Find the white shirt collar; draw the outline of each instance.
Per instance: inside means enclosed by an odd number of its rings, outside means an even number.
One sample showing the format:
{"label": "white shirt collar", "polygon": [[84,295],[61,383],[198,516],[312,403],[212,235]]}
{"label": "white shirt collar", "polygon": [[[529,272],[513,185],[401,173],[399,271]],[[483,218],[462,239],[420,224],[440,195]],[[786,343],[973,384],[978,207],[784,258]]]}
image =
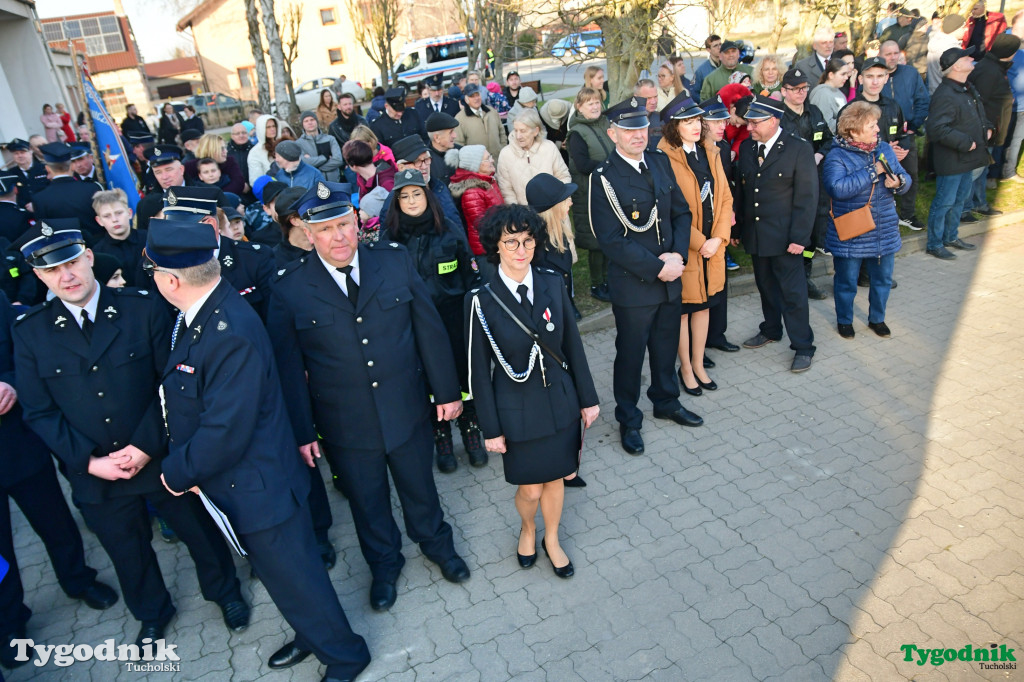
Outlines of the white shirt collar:
{"label": "white shirt collar", "polygon": [[192,322],[198,314],[202,307],[220,283],[220,277],[211,287],[208,291],[189,307],[185,312],[184,322],[187,327],[191,326]]}
{"label": "white shirt collar", "polygon": [[682,148],[684,152],[688,154],[696,151],[696,147],[697,147],[696,143],[690,143],[682,142]]}
{"label": "white shirt collar", "polygon": [[640,171],[640,163],[645,161],[643,157],[639,160],[636,160],[626,156],[623,154],[616,147],[616,153],[639,173]]}
{"label": "white shirt collar", "polygon": [[770,151],[779,138],[782,132],[781,125],[775,133],[767,142],[763,143],[765,146],[765,156],[767,156]]}
{"label": "white shirt collar", "polygon": [[[339,286],[346,296],[348,296],[348,284],[346,275],[329,263],[317,252],[318,257],[327,271]],[[351,272],[353,280],[358,287],[361,281],[359,266],[359,254],[357,249],[351,262],[352,268]]]}
{"label": "white shirt collar", "polygon": [[518,282],[506,275],[500,266],[497,268],[501,280],[513,295],[516,300],[519,300],[518,287],[522,285],[526,285],[528,290],[527,296],[531,304],[534,300],[534,288],[533,283],[532,266],[528,271],[522,282]]}
{"label": "white shirt collar", "polygon": [[95,323],[100,293],[101,285],[97,280],[95,283],[95,291],[85,306],[79,306],[62,300],[62,302],[71,314],[81,328],[83,321],[80,313],[84,309],[89,313],[89,319]]}

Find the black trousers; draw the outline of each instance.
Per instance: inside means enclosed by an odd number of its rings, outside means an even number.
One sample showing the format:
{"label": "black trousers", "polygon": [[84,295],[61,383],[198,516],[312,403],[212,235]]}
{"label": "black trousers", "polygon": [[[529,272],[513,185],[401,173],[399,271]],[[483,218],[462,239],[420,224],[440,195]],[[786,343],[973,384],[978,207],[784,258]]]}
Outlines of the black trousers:
{"label": "black trousers", "polygon": [[331,511],[326,489],[319,467],[309,467],[311,483],[310,491],[308,497],[308,505],[314,531],[317,542],[329,542],[328,533],[333,523],[333,516]]}
{"label": "black trousers", "polygon": [[901,163],[905,171],[910,175],[912,182],[907,192],[897,197],[898,213],[901,217],[908,220],[916,215],[916,199],[919,188],[918,184],[919,168],[919,157],[915,133],[911,133],[905,136],[900,146],[908,150],[908,154]]}
{"label": "black trousers", "polygon": [[89,588],[96,579],[97,572],[86,565],[82,537],[60,488],[49,452],[40,454],[47,462],[41,471],[14,484],[0,486],[0,554],[9,564],[8,574],[0,583],[0,633],[11,633],[23,626],[31,615],[30,609],[23,603],[24,593],[13,543],[9,499],[13,499],[45,546],[62,590],[69,596],[74,597]]}
{"label": "black trousers", "polygon": [[668,412],[676,410],[681,406],[679,400],[680,389],[675,374],[675,366],[678,347],[682,306],[680,299],[650,306],[627,307],[613,305],[612,309],[616,324],[616,354],[613,367],[613,391],[616,404],[615,419],[628,428],[641,428],[644,415],[637,406],[640,396],[642,367],[645,351],[649,354],[651,385],[647,393],[657,412]]}
{"label": "black trousers", "polygon": [[761,332],[770,339],[781,340],[783,331],[783,320],[791,343],[790,347],[800,355],[814,355],[813,333],[810,327],[806,276],[804,271],[803,255],[785,254],[767,257],[752,256],[756,284],[760,295],[764,319],[760,326]]}
{"label": "black trousers", "polygon": [[709,322],[707,346],[724,345],[727,341],[726,337],[727,323],[728,289],[728,284],[726,284],[727,289],[719,303],[709,309]]}
{"label": "black trousers", "polygon": [[204,598],[217,603],[242,598],[232,555],[222,535],[196,495],[191,493],[176,497],[162,488],[145,495],[132,495],[111,498],[97,504],[81,504],[80,509],[88,527],[94,532],[110,557],[119,581],[126,605],[136,619],[144,623],[163,623],[170,619],[175,610],[163,579],[152,544],[151,523],[145,509],[145,500],[149,501],[161,517],[167,521],[187,547],[195,564],[199,584]]}
{"label": "black trousers", "polygon": [[248,557],[275,604],[296,633],[295,643],[299,648],[314,652],[318,659],[327,666],[326,676],[348,679],[356,676],[371,660],[365,640],[353,632],[318,552],[308,509],[304,505],[283,523],[266,530],[241,535],[240,540],[248,553]]}
{"label": "black trousers", "polygon": [[327,458],[333,459],[342,479],[343,490],[348,499],[361,549],[375,579],[390,581],[397,579],[404,561],[401,551],[401,535],[392,513],[388,472],[394,480],[409,538],[420,545],[423,555],[440,564],[456,555],[451,526],[444,520],[433,476],[433,435],[430,421],[424,415],[409,440],[391,451],[345,448],[334,444],[324,443]]}

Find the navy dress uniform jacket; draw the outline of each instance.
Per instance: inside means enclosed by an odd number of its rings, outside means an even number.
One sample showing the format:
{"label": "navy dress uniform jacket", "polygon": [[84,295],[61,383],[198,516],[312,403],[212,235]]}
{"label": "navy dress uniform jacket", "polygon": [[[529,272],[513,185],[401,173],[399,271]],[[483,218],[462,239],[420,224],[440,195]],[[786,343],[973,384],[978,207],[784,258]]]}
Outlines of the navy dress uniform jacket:
{"label": "navy dress uniform jacket", "polygon": [[32,201],[33,195],[48,186],[50,181],[47,174],[46,167],[42,162],[35,160],[26,172],[16,165],[11,167],[10,171],[18,175],[19,179],[17,185],[18,189],[17,204],[23,208]]}
{"label": "navy dress uniform jacket", "polygon": [[769,257],[785,254],[790,243],[811,247],[811,237],[818,205],[819,191],[819,178],[811,144],[783,130],[761,165],[757,164],[757,143],[752,139],[745,140],[741,145],[736,165],[737,178],[735,206],[736,222],[733,228],[733,238],[740,238],[746,251],[753,256]]}
{"label": "navy dress uniform jacket", "polygon": [[[589,198],[591,225],[603,251],[612,263],[607,271],[612,304],[624,307],[655,305],[669,300],[681,300],[682,289],[681,280],[663,282],[657,278],[664,264],[659,254],[674,252],[687,259],[692,218],[688,205],[677,184],[668,159],[661,151],[644,152],[644,162],[648,164],[653,182],[653,191],[646,179],[615,151],[591,173]],[[626,229],[616,215],[601,182],[602,177],[607,178],[615,190],[619,204],[629,219],[635,209],[640,215],[631,222],[641,225],[645,223],[656,203],[661,222],[642,233]]]}
{"label": "navy dress uniform jacket", "polygon": [[359,244],[359,303],[355,308],[315,252],[280,271],[272,292],[268,328],[278,359],[282,382],[297,438],[303,444],[315,441],[318,431],[325,441],[344,448],[393,450],[410,439],[428,414],[427,381],[438,405],[460,400],[461,390],[444,325],[406,249],[393,241],[371,244]]}
{"label": "navy dress uniform jacket", "polygon": [[414,108],[407,108],[403,111],[402,118],[397,120],[390,117],[386,112],[382,114],[369,125],[381,144],[391,147],[399,140],[410,135],[418,135],[427,143],[427,137],[424,122]]}
{"label": "navy dress uniform jacket", "polygon": [[47,187],[33,194],[32,200],[35,217],[40,220],[51,218],[73,218],[79,221],[82,233],[88,244],[96,243],[105,233],[102,227],[95,221],[96,215],[92,207],[92,196],[101,189],[96,183],[82,182],[70,176],[54,178]]}
{"label": "navy dress uniform jacket", "polygon": [[274,275],[274,256],[272,250],[262,245],[232,240],[221,236],[218,257],[221,264],[221,276],[254,308],[261,320],[265,321],[269,304],[271,283]]}
{"label": "navy dress uniform jacket", "polygon": [[[430,115],[436,113],[433,101],[429,98],[424,99],[420,98],[413,107],[422,123],[425,124]],[[441,107],[440,111],[453,117],[458,113],[461,107],[458,101],[443,95],[440,105]]]}
{"label": "navy dress uniform jacket", "polygon": [[169,451],[162,468],[169,488],[182,492],[197,484],[228,516],[237,533],[246,534],[269,529],[291,518],[305,502],[309,492],[310,476],[305,472],[289,422],[271,346],[260,319],[223,277],[187,329],[183,323],[174,350],[170,352],[162,382],[166,402]]}
{"label": "navy dress uniform jacket", "polygon": [[128,286],[140,287],[147,283],[149,279],[142,268],[143,260],[142,253],[147,241],[147,230],[131,229],[124,240],[116,240],[107,235],[101,239],[92,247],[94,252],[107,254],[116,257],[122,266],[122,274]]}
{"label": "navy dress uniform jacket", "polygon": [[[498,363],[472,304],[477,300],[492,335],[504,358],[517,373],[528,368],[533,341],[484,289],[474,289],[466,295],[467,337],[469,341],[471,388],[479,422],[485,439],[503,435],[509,441],[527,441],[549,436],[579,421],[581,408],[597,405],[599,401],[568,295],[559,275],[550,270],[534,268],[533,315],[529,319],[519,301],[497,276],[491,284],[491,291],[551,348],[558,352],[569,367],[569,372],[544,351],[544,376],[537,365],[528,380],[521,383],[513,381]],[[550,310],[554,330],[546,330],[545,310]]]}
{"label": "navy dress uniform jacket", "polygon": [[19,207],[16,203],[4,201],[0,201],[0,238],[6,238],[9,242],[13,243],[29,229],[32,216],[25,210]]}
{"label": "navy dress uniform jacket", "polygon": [[[19,399],[24,408],[25,420],[65,465],[75,499],[83,503],[97,503],[114,496],[140,494],[161,488],[159,460],[166,454],[166,436],[157,387],[166,362],[171,328],[165,306],[148,290],[102,288],[90,344],[64,304],[56,299],[42,303],[19,317],[14,326],[16,368],[19,376]],[[132,444],[154,459],[130,480],[108,481],[87,473],[91,456],[103,456]]]}

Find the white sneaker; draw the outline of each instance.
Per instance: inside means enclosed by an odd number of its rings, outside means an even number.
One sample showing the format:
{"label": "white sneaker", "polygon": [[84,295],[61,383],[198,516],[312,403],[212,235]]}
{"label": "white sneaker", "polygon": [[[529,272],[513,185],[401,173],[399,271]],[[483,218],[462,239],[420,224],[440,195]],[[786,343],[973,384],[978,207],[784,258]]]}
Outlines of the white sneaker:
{"label": "white sneaker", "polygon": [[899,226],[904,227],[909,229],[913,229],[913,226],[910,221],[900,217],[898,221]]}

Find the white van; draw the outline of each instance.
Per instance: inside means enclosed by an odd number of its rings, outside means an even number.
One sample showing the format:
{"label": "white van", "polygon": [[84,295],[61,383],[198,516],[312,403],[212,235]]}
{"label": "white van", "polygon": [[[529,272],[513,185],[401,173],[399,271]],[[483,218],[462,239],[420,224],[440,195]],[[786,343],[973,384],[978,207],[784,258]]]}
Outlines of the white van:
{"label": "white van", "polygon": [[405,87],[411,92],[417,83],[429,77],[440,76],[444,79],[449,79],[452,74],[468,70],[467,41],[465,34],[460,33],[450,35],[425,39],[407,43],[396,58],[392,83]]}

